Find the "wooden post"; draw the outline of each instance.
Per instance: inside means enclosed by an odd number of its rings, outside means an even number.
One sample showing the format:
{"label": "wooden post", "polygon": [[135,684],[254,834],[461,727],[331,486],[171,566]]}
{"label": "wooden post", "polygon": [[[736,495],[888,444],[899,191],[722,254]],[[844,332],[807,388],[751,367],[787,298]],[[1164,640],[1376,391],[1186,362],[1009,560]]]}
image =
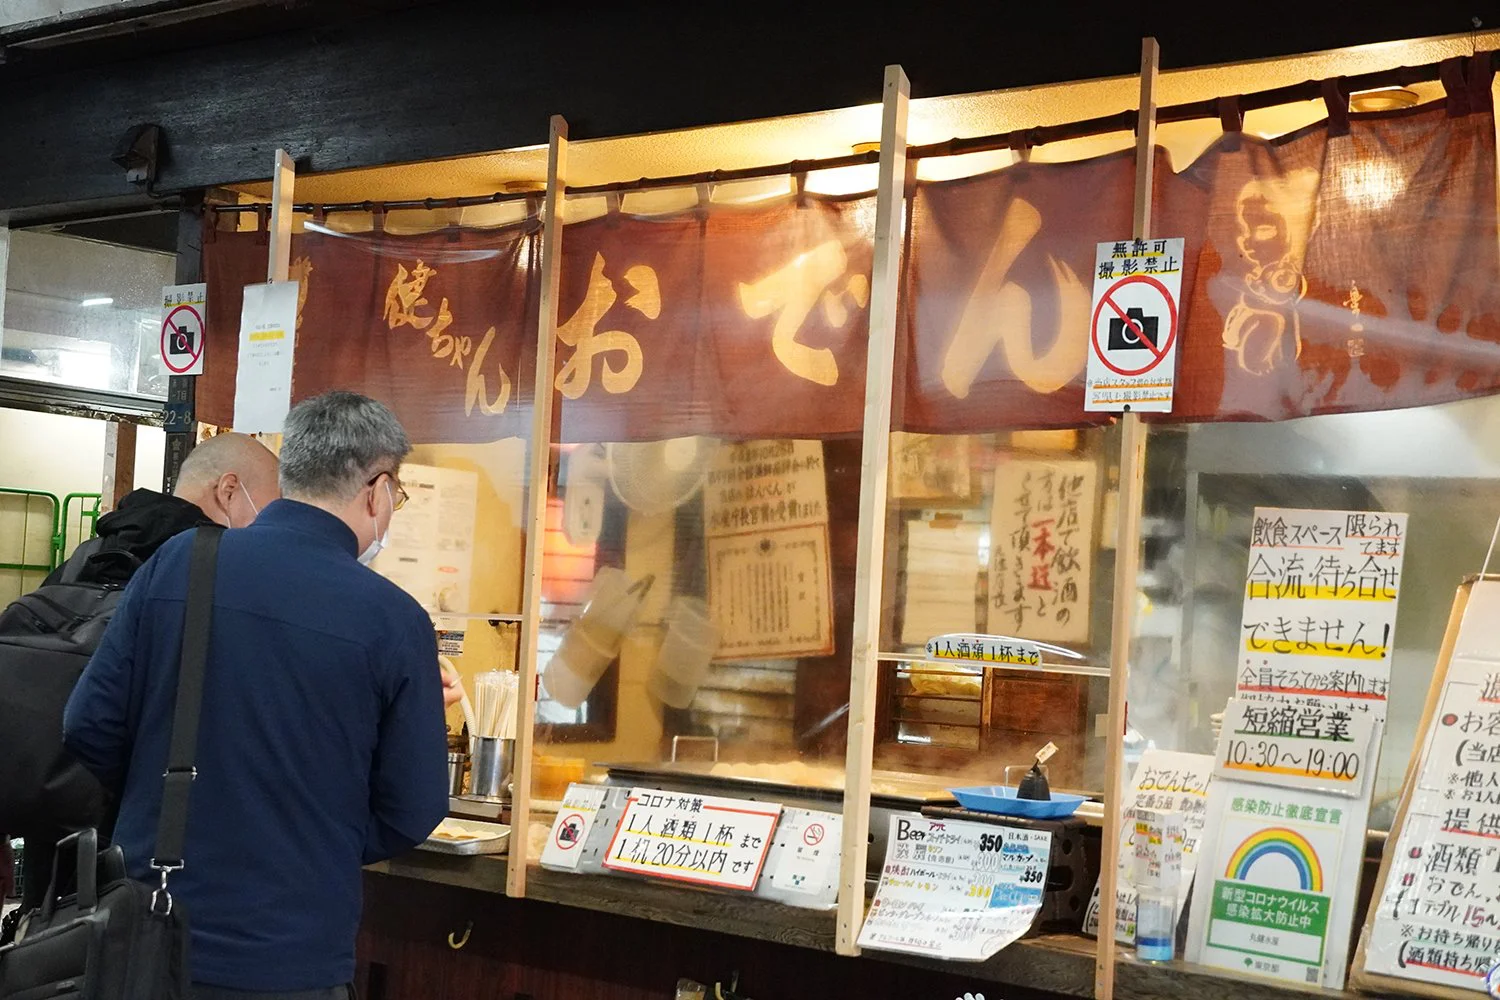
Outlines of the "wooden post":
{"label": "wooden post", "polygon": [[[1144,494],[1145,430],[1137,413],[1126,412],[1120,422],[1120,476],[1116,542],[1113,617],[1110,653],[1110,679],[1105,771],[1103,848],[1101,866],[1099,938],[1097,948],[1095,991],[1096,1000],[1112,1000],[1115,981],[1115,907],[1122,826],[1123,735],[1126,727],[1130,648],[1136,610],[1135,598],[1139,565],[1139,532]],[[1155,86],[1158,69],[1158,46],[1155,38],[1145,38],[1142,45],[1133,236],[1142,240],[1150,237],[1156,112]]]}
{"label": "wooden post", "polygon": [[524,897],[526,887],[528,838],[537,682],[537,661],[546,514],[550,489],[553,427],[556,330],[559,306],[562,223],[568,144],[568,124],[562,116],[553,116],[550,125],[547,181],[542,208],[541,286],[529,462],[527,528],[524,565],[522,618],[518,662],[519,680],[511,814],[512,833],[507,885],[508,896]]}
{"label": "wooden post", "polygon": [[[182,464],[195,445],[197,424],[195,410],[197,376],[170,375],[168,379],[167,401],[165,408],[165,449],[161,490],[170,495],[174,490]],[[184,204],[178,214],[178,226],[175,281],[178,285],[203,281],[202,251],[203,201],[201,194],[189,194],[184,197]]]}
{"label": "wooden post", "polygon": [[885,69],[863,426],[863,441],[846,761],[836,949],[842,955],[858,955],[857,939],[864,919],[876,694],[881,620],[889,454],[901,251],[903,246],[909,82],[901,66],[893,65]]}
{"label": "wooden post", "polygon": [[284,150],[278,149],[275,154],[271,216],[270,222],[267,282],[288,281],[290,264],[290,243],[293,222],[295,169],[293,161]]}
{"label": "wooden post", "polygon": [[105,438],[103,480],[101,490],[101,513],[113,511],[121,498],[134,489],[134,477],[137,437],[137,428],[135,423],[112,421],[105,424]]}

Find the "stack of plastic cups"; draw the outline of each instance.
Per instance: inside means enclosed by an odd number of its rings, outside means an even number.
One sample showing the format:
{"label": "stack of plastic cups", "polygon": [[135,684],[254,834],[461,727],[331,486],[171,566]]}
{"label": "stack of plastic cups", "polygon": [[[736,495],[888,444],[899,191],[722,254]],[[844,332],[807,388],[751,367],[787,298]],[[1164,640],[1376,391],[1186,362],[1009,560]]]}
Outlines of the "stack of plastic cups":
{"label": "stack of plastic cups", "polygon": [[583,704],[610,664],[618,655],[626,635],[632,626],[640,604],[640,595],[631,591],[631,582],[622,570],[605,566],[598,571],[591,587],[590,598],[582,614],[572,623],[548,665],[543,678],[549,696],[564,707],[576,708]]}
{"label": "stack of plastic cups", "polygon": [[704,601],[695,597],[677,596],[671,603],[666,618],[667,630],[647,685],[649,691],[664,704],[677,709],[686,709],[691,704],[708,673],[713,656],[718,647],[719,632],[709,616],[709,609]]}

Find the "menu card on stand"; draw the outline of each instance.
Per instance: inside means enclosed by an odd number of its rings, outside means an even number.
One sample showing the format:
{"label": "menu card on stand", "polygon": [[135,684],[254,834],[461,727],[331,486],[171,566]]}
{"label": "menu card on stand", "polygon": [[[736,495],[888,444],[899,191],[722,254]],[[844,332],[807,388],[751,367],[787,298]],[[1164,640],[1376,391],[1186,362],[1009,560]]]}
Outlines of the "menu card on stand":
{"label": "menu card on stand", "polygon": [[[1150,749],[1143,753],[1125,800],[1129,816],[1137,810],[1183,813],[1185,825],[1181,877],[1177,891],[1179,917],[1186,912],[1186,904],[1199,855],[1206,813],[1208,791],[1214,764],[1213,758],[1207,755]],[[1127,944],[1135,943],[1136,892],[1128,876],[1132,848],[1133,824],[1122,825],[1115,913],[1116,941]],[[1083,931],[1089,935],[1097,935],[1100,921],[1099,888],[1097,882],[1085,916]]]}
{"label": "menu card on stand", "polygon": [[1050,857],[1051,833],[972,822],[930,819],[916,814],[894,814],[890,819],[887,856],[878,888],[858,942],[862,948],[910,953],[960,961],[983,961],[1020,938],[1030,929],[1040,909]]}
{"label": "menu card on stand", "polygon": [[1500,962],[1500,745],[1500,582],[1488,578],[1461,588],[1443,645],[1418,738],[1419,748],[1404,785],[1402,801],[1387,845],[1354,976],[1360,988],[1417,992],[1432,996],[1486,991],[1492,972]]}
{"label": "menu card on stand", "polygon": [[727,889],[753,890],[761,874],[782,809],[778,804],[639,788],[632,791],[603,861],[605,869]]}

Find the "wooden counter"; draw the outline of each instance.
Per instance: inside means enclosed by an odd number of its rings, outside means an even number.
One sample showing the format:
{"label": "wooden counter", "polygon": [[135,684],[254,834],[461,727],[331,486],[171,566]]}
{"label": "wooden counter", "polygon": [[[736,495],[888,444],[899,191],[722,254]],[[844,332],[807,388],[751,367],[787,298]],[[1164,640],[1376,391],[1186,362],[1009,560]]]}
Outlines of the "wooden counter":
{"label": "wooden counter", "polygon": [[[526,901],[505,898],[506,860],[492,856],[460,857],[418,852],[368,868],[366,919],[361,936],[361,995],[368,1000],[419,1000],[423,997],[498,1000],[631,1000],[668,997],[678,975],[712,979],[739,969],[743,987],[755,1000],[855,995],[858,982],[869,982],[873,997],[945,1000],[981,989],[989,1000],[1093,996],[1094,941],[1075,935],[1051,935],[1021,940],[984,963],[968,965],[872,951],[856,961],[834,957],[834,913],[802,910],[756,899],[690,890],[639,880],[531,870]],[[1116,993],[1120,1000],[1283,1000],[1307,996],[1351,1000],[1359,994],[1267,984],[1177,962],[1163,967],[1137,963],[1126,949],[1119,964]],[[463,949],[450,949],[446,936],[461,938],[467,926],[471,938]],[[826,982],[838,992],[812,992],[816,982]],[[684,929],[665,933],[658,924]]]}

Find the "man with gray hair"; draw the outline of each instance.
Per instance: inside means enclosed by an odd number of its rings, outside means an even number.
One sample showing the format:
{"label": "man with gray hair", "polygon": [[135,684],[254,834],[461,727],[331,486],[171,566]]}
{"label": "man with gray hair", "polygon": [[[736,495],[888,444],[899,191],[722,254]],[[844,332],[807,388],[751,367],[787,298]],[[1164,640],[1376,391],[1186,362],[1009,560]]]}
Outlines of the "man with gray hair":
{"label": "man with gray hair", "polygon": [[[172,877],[172,894],[189,908],[195,1000],[264,996],[295,1000],[342,1000],[353,977],[355,938],[361,913],[361,866],[402,853],[424,840],[448,812],[444,696],[431,620],[412,597],[364,566],[382,546],[395,510],[406,502],[398,471],[411,446],[396,417],[381,403],[353,393],[334,392],[297,404],[285,422],[280,474],[283,498],[268,505],[250,527],[222,537],[183,869]],[[170,542],[137,574],[69,703],[64,722],[68,748],[109,787],[123,790],[114,840],[124,851],[131,875],[148,882],[173,715],[192,535],[191,531]]]}

